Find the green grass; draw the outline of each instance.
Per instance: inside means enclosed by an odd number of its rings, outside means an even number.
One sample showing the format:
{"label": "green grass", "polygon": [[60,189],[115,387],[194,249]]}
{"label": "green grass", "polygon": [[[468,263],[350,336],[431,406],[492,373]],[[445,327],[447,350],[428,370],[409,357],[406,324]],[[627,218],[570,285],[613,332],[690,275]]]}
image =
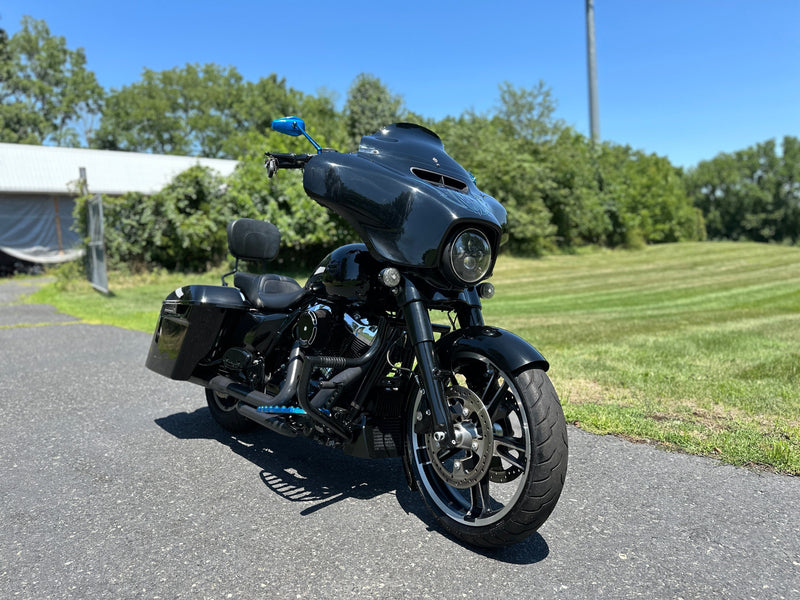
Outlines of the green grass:
{"label": "green grass", "polygon": [[699,243],[656,246],[633,252],[602,252],[578,257],[556,256],[537,261],[505,259],[494,278],[498,299],[485,303],[486,320],[521,334],[543,351],[552,364],[550,375],[560,393],[567,418],[589,431],[621,435],[695,453],[717,456],[733,464],[766,465],[783,472],[800,474],[800,248],[738,243]]}
{"label": "green grass", "polygon": [[[532,342],[551,361],[551,376],[561,396],[567,420],[591,432],[617,434],[636,441],[654,442],[667,448],[716,457],[737,465],[763,465],[785,473],[800,474],[800,248],[746,243],[690,243],[647,247],[637,251],[601,251],[575,256],[553,256],[538,260],[502,257],[492,278],[498,294],[484,304],[486,322],[512,330]],[[85,284],[71,284],[65,290],[51,284],[33,295],[28,301],[48,303],[89,323],[106,323],[149,332],[154,328],[162,298],[174,288],[187,283],[219,283],[218,274],[197,276],[171,275],[111,279],[112,298],[100,295]]]}
{"label": "green grass", "polygon": [[72,315],[89,324],[108,324],[139,331],[152,332],[156,326],[162,300],[172,291],[178,287],[189,284],[207,284],[220,285],[220,274],[214,273],[193,275],[158,273],[142,276],[125,276],[111,273],[109,277],[109,287],[111,294],[107,296],[96,291],[86,281],[60,281],[46,286],[26,298],[26,302],[50,304],[54,306],[61,312]]}

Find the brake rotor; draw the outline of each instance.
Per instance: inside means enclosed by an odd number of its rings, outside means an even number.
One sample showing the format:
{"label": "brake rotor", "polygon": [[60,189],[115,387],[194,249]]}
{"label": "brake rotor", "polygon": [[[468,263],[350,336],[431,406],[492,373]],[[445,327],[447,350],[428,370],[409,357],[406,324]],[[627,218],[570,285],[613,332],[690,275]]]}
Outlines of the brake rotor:
{"label": "brake rotor", "polygon": [[508,483],[520,476],[524,471],[518,467],[513,465],[506,468],[503,467],[500,457],[495,456],[492,461],[489,472],[490,481],[494,483]]}
{"label": "brake rotor", "polygon": [[445,392],[455,433],[457,442],[454,446],[447,440],[440,443],[435,440],[432,433],[426,433],[425,439],[432,465],[437,474],[444,482],[458,489],[466,489],[472,487],[482,480],[491,467],[494,447],[492,423],[489,414],[478,396],[469,389],[462,387],[450,387]]}

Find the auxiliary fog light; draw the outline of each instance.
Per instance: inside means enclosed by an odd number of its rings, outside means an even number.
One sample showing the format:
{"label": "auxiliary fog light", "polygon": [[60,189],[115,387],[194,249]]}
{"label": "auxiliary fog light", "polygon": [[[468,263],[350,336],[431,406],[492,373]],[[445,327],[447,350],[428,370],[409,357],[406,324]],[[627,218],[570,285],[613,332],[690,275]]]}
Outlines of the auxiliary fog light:
{"label": "auxiliary fog light", "polygon": [[401,277],[400,272],[396,268],[390,267],[382,270],[379,274],[379,278],[384,285],[390,288],[394,288],[400,283]]}
{"label": "auxiliary fog light", "polygon": [[495,294],[495,288],[493,284],[488,282],[483,282],[477,286],[477,290],[479,295],[482,299],[491,299]]}

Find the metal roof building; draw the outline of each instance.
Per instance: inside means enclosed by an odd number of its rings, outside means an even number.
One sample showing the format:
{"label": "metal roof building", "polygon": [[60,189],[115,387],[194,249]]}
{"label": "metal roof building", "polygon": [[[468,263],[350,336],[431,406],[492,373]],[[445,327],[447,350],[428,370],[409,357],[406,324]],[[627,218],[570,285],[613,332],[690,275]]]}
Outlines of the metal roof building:
{"label": "metal roof building", "polygon": [[181,172],[198,164],[212,169],[224,176],[231,175],[238,161],[232,160],[85,149],[0,143],[0,257],[43,263],[60,262],[74,258],[80,253],[74,249],[79,243],[77,234],[72,231],[74,200],[77,193],[81,167],[86,170],[88,188],[91,193],[118,195],[128,192],[156,193]]}

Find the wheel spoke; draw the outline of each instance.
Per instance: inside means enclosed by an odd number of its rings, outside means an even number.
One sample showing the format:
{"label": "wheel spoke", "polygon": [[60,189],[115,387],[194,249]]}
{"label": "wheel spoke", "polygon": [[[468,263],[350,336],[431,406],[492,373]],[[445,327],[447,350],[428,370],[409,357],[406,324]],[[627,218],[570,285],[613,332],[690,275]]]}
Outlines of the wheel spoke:
{"label": "wheel spoke", "polygon": [[499,388],[492,398],[488,404],[484,400],[484,405],[485,405],[490,416],[493,422],[495,420],[495,414],[500,405],[499,400],[504,397],[509,388],[508,383],[504,382]]}
{"label": "wheel spoke", "polygon": [[495,382],[496,380],[496,372],[494,368],[489,368],[487,372],[488,380],[485,388],[483,392],[480,397],[482,402],[486,405],[486,398],[489,391]]}
{"label": "wheel spoke", "polygon": [[465,517],[470,520],[478,519],[487,515],[490,511],[489,506],[490,502],[489,487],[489,477],[484,477],[480,482],[470,488],[470,508]]}
{"label": "wheel spoke", "polygon": [[457,447],[455,448],[445,448],[437,453],[437,457],[441,463],[454,456],[463,450]]}
{"label": "wheel spoke", "polygon": [[498,455],[504,460],[508,462],[513,466],[523,470],[525,469],[525,455],[523,452],[520,457],[515,457],[510,454],[507,450],[498,448]]}
{"label": "wheel spoke", "polygon": [[523,440],[518,440],[514,438],[508,437],[495,436],[494,440],[497,444],[519,452],[524,455],[526,451]]}

